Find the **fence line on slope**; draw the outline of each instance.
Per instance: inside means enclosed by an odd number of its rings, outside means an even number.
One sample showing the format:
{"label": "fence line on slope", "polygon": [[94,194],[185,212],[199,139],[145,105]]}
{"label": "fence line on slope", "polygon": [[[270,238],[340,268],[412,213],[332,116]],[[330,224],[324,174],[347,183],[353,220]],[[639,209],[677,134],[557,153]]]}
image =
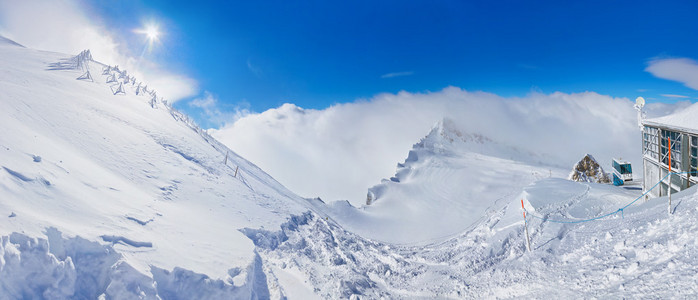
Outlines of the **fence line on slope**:
{"label": "fence line on slope", "polygon": [[656,188],[668,177],[672,175],[689,174],[696,173],[696,171],[692,172],[670,172],[656,183],[656,184],[646,191],[641,195],[632,201],[615,211],[599,216],[591,218],[578,220],[559,220],[551,219],[547,217],[541,217],[531,213],[528,213],[528,216],[544,221],[556,223],[568,224],[572,224],[588,222],[597,220],[621,213],[622,218],[623,214],[624,209],[625,209],[644,197],[651,191]]}

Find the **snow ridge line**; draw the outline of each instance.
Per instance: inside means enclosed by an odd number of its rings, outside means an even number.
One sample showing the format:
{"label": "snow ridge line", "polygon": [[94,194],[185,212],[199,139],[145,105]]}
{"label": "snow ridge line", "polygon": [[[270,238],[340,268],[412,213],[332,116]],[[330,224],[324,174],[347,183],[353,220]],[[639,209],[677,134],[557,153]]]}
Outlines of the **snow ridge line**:
{"label": "snow ridge line", "polygon": [[[153,109],[158,109],[158,103],[163,104],[169,114],[177,121],[181,122],[186,126],[195,132],[217,151],[222,155],[229,153],[234,154],[235,162],[242,169],[239,171],[246,171],[247,178],[243,178],[242,174],[238,174],[243,184],[247,186],[250,190],[254,191],[250,180],[261,182],[274,182],[278,183],[274,178],[256,174],[254,170],[258,171],[266,175],[264,171],[253,163],[247,161],[242,158],[235,152],[209,134],[207,130],[203,129],[189,116],[173,107],[173,103],[161,97],[157,97],[155,89],[151,88],[136,79],[134,75],[128,75],[128,70],[122,70],[117,66],[110,66],[95,60],[88,48],[75,56],[50,64],[48,70],[80,70],[89,72],[89,62],[93,62],[102,66],[101,76],[114,77],[116,83],[136,87],[136,96],[144,95],[153,97],[146,103]],[[273,185],[272,188],[276,190],[281,194],[293,197],[285,190],[278,185]],[[111,89],[114,94],[113,86],[106,85]],[[210,173],[211,167],[205,167]]]}
{"label": "snow ridge line", "polygon": [[662,182],[668,177],[673,174],[679,175],[680,174],[692,174],[698,172],[671,172],[658,181],[656,184],[644,193],[629,203],[615,211],[599,216],[593,218],[578,220],[571,221],[563,220],[558,220],[550,219],[546,217],[541,217],[529,212],[524,208],[524,211],[531,217],[545,221],[556,223],[569,224],[574,224],[587,222],[594,221],[614,215],[621,213],[621,216],[623,217],[624,208],[625,209],[630,206],[645,196],[651,191],[657,187]]}
{"label": "snow ridge line", "polygon": [[[103,66],[103,71],[101,75],[114,78],[116,81],[124,84],[130,84],[137,87],[136,95],[151,95],[153,98],[147,103],[154,109],[158,108],[157,103],[159,102],[163,104],[171,116],[177,121],[181,122],[194,131],[215,149],[220,153],[224,154],[228,152],[236,153],[213,137],[205,130],[200,127],[192,118],[173,107],[172,102],[167,100],[162,97],[157,97],[155,89],[151,88],[136,79],[135,76],[129,76],[127,70],[120,70],[118,66],[110,66],[94,60],[89,49],[73,57],[68,58],[58,62],[49,64],[48,70],[81,70],[89,72],[89,62],[93,62]],[[255,168],[261,170],[255,165],[248,162],[246,168]],[[249,175],[260,181],[265,181],[251,173]],[[243,179],[243,183],[251,189],[253,189],[248,182]]]}

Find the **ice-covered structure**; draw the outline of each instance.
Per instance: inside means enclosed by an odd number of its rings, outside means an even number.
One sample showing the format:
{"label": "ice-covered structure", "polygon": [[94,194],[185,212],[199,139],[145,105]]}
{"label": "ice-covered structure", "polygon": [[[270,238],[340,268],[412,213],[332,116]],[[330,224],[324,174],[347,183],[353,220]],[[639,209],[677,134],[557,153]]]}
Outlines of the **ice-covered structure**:
{"label": "ice-covered structure", "polygon": [[[659,186],[648,193],[654,197],[667,195],[670,187],[673,193],[687,188],[698,183],[698,117],[698,103],[674,114],[657,118],[642,120],[643,132],[643,189],[648,190],[659,183]],[[669,171],[669,163],[671,163],[671,171],[678,173],[665,179]]]}

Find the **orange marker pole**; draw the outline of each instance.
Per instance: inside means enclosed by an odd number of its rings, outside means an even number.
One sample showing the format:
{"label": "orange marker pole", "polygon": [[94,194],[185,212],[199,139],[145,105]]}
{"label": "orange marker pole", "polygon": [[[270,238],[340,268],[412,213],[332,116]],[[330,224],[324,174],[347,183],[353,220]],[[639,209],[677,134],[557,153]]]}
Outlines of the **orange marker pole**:
{"label": "orange marker pole", "polygon": [[523,212],[524,224],[526,236],[527,248],[529,252],[531,252],[530,241],[530,239],[527,227],[526,212],[524,206],[523,199],[521,199],[521,204]]}
{"label": "orange marker pole", "polygon": [[671,153],[671,149],[672,151],[671,144],[671,140],[672,139],[668,138],[668,158],[669,166],[668,164],[669,170],[668,168],[669,172],[668,177],[669,178],[668,185],[668,213],[672,215],[671,206],[671,190],[672,174]]}

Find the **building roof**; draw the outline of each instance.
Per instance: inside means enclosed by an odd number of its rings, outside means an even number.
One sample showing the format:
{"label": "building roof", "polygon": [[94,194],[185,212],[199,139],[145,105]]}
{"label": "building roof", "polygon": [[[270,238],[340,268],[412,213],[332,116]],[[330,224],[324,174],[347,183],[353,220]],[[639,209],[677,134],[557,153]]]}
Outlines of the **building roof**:
{"label": "building roof", "polygon": [[652,125],[684,132],[689,132],[698,134],[698,103],[696,103],[676,113],[661,117],[643,120],[643,125]]}

